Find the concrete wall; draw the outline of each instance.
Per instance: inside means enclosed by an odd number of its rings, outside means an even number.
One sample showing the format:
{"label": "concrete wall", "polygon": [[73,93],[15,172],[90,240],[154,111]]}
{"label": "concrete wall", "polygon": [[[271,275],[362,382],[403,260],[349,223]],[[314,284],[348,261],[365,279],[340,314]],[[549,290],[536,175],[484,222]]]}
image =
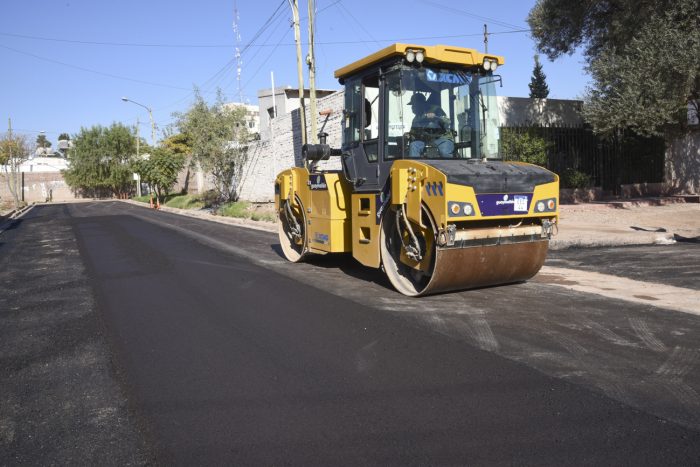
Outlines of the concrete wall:
{"label": "concrete wall", "polygon": [[[44,202],[50,199],[54,201],[64,201],[77,199],[76,197],[67,185],[63,179],[63,175],[59,172],[25,172],[19,176],[23,178],[23,191],[24,201],[28,203],[37,202]],[[0,199],[4,202],[11,202],[13,198],[9,190],[5,173],[0,172]]]}
{"label": "concrete wall", "polygon": [[501,126],[527,126],[531,125],[542,126],[580,126],[584,123],[580,113],[583,101],[551,99],[536,99],[498,96],[499,115]]}
{"label": "concrete wall", "polygon": [[666,142],[665,169],[664,180],[665,184],[673,194],[700,194],[700,130],[695,130],[680,136],[666,135]]}

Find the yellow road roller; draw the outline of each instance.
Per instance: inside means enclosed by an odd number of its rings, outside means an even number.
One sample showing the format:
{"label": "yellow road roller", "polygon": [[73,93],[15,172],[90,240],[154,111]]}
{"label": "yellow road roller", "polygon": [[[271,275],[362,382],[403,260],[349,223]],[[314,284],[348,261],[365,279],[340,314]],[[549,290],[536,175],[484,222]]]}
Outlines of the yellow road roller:
{"label": "yellow road roller", "polygon": [[[556,174],[535,165],[504,160],[499,146],[499,115],[495,92],[502,79],[496,72],[504,63],[504,58],[463,47],[394,44],[334,72],[344,88],[343,131],[342,148],[332,148],[324,142],[302,146],[303,166],[282,171],[275,179],[275,195],[280,243],[286,259],[298,263],[310,254],[349,253],[364,266],[382,268],[392,285],[403,294],[413,296],[523,281],[535,275],[543,264],[559,215],[559,179]],[[339,170],[320,170],[318,165],[332,157],[340,158]]]}

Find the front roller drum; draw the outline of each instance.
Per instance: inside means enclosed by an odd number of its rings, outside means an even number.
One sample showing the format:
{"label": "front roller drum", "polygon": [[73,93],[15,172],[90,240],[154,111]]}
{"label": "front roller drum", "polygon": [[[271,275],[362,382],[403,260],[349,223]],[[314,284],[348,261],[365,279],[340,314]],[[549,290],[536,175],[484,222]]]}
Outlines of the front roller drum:
{"label": "front roller drum", "polygon": [[306,218],[303,206],[296,195],[293,202],[286,200],[281,200],[278,215],[278,234],[281,248],[285,257],[291,262],[298,262],[303,260],[308,251],[308,245],[306,235]]}
{"label": "front roller drum", "polygon": [[422,212],[424,228],[411,223],[411,230],[416,234],[424,237],[419,243],[426,248],[419,262],[406,261],[406,255],[401,253],[403,246],[407,244],[408,238],[399,216],[395,216],[395,211],[390,209],[383,216],[381,232],[381,256],[383,268],[392,285],[402,294],[410,296],[419,296],[435,293],[523,281],[531,278],[539,271],[545,260],[548,247],[548,240],[534,241],[488,246],[480,246],[460,248],[441,248],[436,246],[435,225],[425,207]]}

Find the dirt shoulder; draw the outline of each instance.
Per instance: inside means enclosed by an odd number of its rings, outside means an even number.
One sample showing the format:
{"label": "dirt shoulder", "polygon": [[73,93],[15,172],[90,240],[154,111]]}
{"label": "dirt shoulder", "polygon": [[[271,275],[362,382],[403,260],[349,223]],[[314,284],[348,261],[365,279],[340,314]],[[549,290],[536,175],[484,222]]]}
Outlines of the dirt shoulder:
{"label": "dirt shoulder", "polygon": [[660,206],[634,206],[619,208],[604,204],[561,205],[559,232],[554,238],[551,245],[554,249],[578,246],[606,246],[610,245],[670,243],[681,237],[685,239],[695,239],[700,236],[700,203],[680,203]]}

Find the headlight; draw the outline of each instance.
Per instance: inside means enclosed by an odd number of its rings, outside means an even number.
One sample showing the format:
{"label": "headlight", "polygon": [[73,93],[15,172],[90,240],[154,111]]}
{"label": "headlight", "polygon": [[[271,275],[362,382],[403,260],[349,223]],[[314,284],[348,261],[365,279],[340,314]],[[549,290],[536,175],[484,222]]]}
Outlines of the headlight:
{"label": "headlight", "polygon": [[416,56],[415,52],[412,50],[408,50],[406,53],[406,60],[410,63],[411,63],[415,60]]}
{"label": "headlight", "polygon": [[483,68],[487,71],[489,71],[491,68],[491,62],[489,60],[485,60],[483,64]]}
{"label": "headlight", "polygon": [[556,211],[557,203],[555,198],[550,198],[548,199],[544,199],[537,202],[535,206],[535,211],[539,213],[548,212],[552,212]]}
{"label": "headlight", "polygon": [[422,63],[424,59],[424,55],[423,51],[417,51],[415,54],[415,59],[418,63]]}
{"label": "headlight", "polygon": [[460,202],[448,202],[448,212],[450,217],[456,217],[473,216],[476,214],[474,208],[470,203]]}
{"label": "headlight", "polygon": [[497,61],[493,61],[491,64],[491,71],[494,72],[495,72],[498,67],[498,63]]}

